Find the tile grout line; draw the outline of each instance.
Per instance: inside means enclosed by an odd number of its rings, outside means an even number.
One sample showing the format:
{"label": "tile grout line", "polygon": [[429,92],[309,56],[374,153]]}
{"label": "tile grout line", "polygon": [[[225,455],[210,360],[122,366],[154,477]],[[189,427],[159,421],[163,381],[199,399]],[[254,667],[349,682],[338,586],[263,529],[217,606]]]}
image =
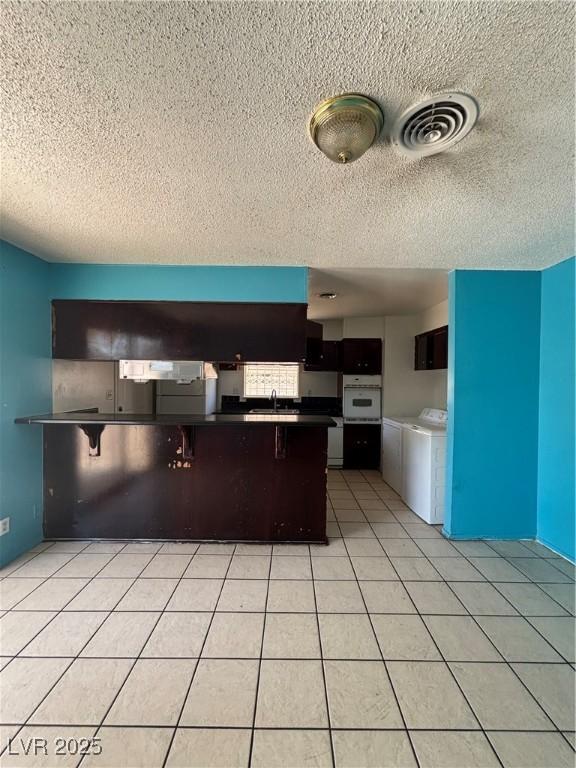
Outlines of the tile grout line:
{"label": "tile grout line", "polygon": [[[23,728],[30,724],[30,719],[52,692],[75,662],[79,657],[80,654],[114,611],[114,607],[110,610],[104,611],[92,611],[95,613],[106,613],[108,614],[95,631],[88,639],[76,654],[75,656],[49,657],[23,657],[19,655],[35,638],[32,638],[21,650],[18,655],[12,658],[11,662],[16,658],[27,658],[31,659],[36,658],[61,658],[70,659],[70,663],[66,666],[46,693],[32,710],[14,736],[21,732]],[[100,571],[108,565],[122,550],[119,550],[93,575],[79,592],[67,601],[51,620],[35,637],[36,637],[50,624],[55,620],[58,615],[65,613],[65,608],[88,587],[88,585],[94,581]],[[81,550],[72,556],[61,568],[65,567],[70,562],[85,550]],[[55,577],[60,568],[45,580]],[[132,584],[128,588],[127,592],[138,578],[134,577]],[[0,756],[2,755],[8,745],[4,749],[0,750]],[[96,726],[93,736],[98,731]],[[115,605],[122,599],[124,594],[120,599]],[[95,726],[85,726],[93,728]],[[5,666],[9,666],[10,662]]]}
{"label": "tile grout line", "polygon": [[[565,741],[570,744],[569,740],[564,735],[560,729],[540,704],[533,693],[532,693],[513,667],[511,662],[508,661],[492,640],[483,629],[477,620],[477,618],[471,611],[467,611],[475,624],[501,657],[514,676],[528,693],[538,708],[551,723],[560,734]],[[488,737],[484,728],[469,701],[449,664],[444,657],[432,634],[425,625],[427,630],[451,675],[455,683],[464,697],[469,707],[476,717],[481,728],[486,737],[487,740],[500,762],[500,758],[495,749],[491,741]],[[499,594],[502,594],[502,596],[517,613],[517,616],[526,619],[520,611],[517,611],[516,607],[495,587],[494,587]],[[457,600],[458,596],[447,579],[443,579],[445,583]],[[467,555],[460,553],[461,555],[472,568],[475,567]],[[480,583],[488,583],[494,586],[493,582],[486,578],[484,574],[480,574],[485,578],[485,582],[477,582]],[[556,651],[556,649],[538,632],[542,638],[552,649]],[[422,615],[418,609],[419,608],[415,605],[418,614],[422,621]],[[568,663],[566,659],[558,652],[565,663]],[[511,582],[514,583],[527,583],[529,582]],[[459,662],[462,663],[476,663],[474,662]],[[499,557],[503,556],[499,553],[497,553]],[[530,581],[529,583],[533,583],[529,576]],[[468,610],[466,606],[462,606],[467,610]],[[503,662],[493,662],[501,664]],[[559,663],[557,662],[548,662],[551,663]],[[540,662],[532,662],[536,664]],[[491,547],[489,548],[493,549],[495,548]]]}
{"label": "tile grout line", "polygon": [[[485,583],[490,584],[496,591],[511,607],[515,612],[515,614],[509,615],[503,615],[477,614],[470,613],[475,622],[488,638],[492,642],[487,634],[476,620],[477,617],[498,618],[522,618],[540,637],[550,648],[559,655],[563,663],[570,664],[572,663],[558,650],[552,645],[552,643],[530,622],[530,618],[571,618],[568,614],[567,616],[557,615],[545,615],[527,616],[520,611],[506,596],[496,585],[505,583],[520,584],[529,584],[538,587],[538,584],[531,582],[494,582],[487,579]],[[446,581],[445,583],[455,596],[459,597],[451,585],[455,582]],[[532,662],[535,663],[561,663],[553,661],[554,662]],[[473,563],[470,563],[467,557],[463,556],[469,563],[473,568]]]}
{"label": "tile grout line", "polygon": [[[520,584],[529,584],[538,587],[539,585],[531,581],[527,582],[494,582],[487,579],[484,583],[490,584],[502,598],[506,602],[511,606],[515,613],[511,615],[498,615],[470,613],[475,622],[481,630],[488,638],[492,642],[490,638],[477,621],[477,617],[500,618],[522,618],[540,637],[550,648],[559,655],[563,662],[551,661],[553,662],[531,662],[534,663],[545,663],[556,664],[561,663],[572,664],[563,654],[553,646],[551,642],[530,622],[530,618],[562,618],[566,619],[573,618],[569,615],[564,616],[560,615],[545,615],[527,616],[520,611],[506,596],[496,585],[505,583]],[[456,597],[459,597],[453,588],[452,583],[461,583],[448,581],[444,582]],[[463,558],[473,567],[473,563],[470,563],[467,556],[463,554]],[[529,663],[527,662],[512,662],[515,663]]]}
{"label": "tile grout line", "polygon": [[326,712],[328,732],[332,765],[334,767],[336,763],[333,737],[332,732],[332,719],[330,710],[325,668],[324,663],[324,654],[318,610],[312,555],[309,550],[309,557],[310,569],[312,580],[312,591],[314,602],[316,625],[318,636],[318,640],[320,655],[320,665],[324,691],[324,699],[326,708]]}
{"label": "tile grout line", "polygon": [[[516,672],[510,663],[500,651],[488,635],[484,632],[482,627],[478,622],[475,616],[469,611],[470,616],[476,625],[502,658],[514,676],[528,693],[538,708],[554,727],[556,732],[560,732],[564,740],[569,743],[568,739],[565,738],[557,725],[543,708],[524,682]],[[470,709],[474,714],[484,734],[492,749],[500,762],[500,757],[496,753],[496,751],[486,733],[484,727],[477,716],[475,711],[461,687],[459,682],[450,666],[446,661],[432,634],[428,630],[427,626],[425,625],[427,630],[450,673],[454,681],[467,703]],[[445,581],[447,586],[455,597],[458,600],[458,596],[453,590],[450,583],[446,580]],[[462,555],[471,567],[475,566],[470,561],[467,555]],[[422,615],[416,605],[414,604],[418,615],[422,622]],[[517,609],[509,602],[503,594],[503,597],[511,606],[515,610]],[[519,616],[523,618],[526,622],[526,618],[518,611]],[[493,584],[491,581],[487,579],[487,583]],[[547,643],[551,648],[552,648],[551,644]],[[462,606],[467,610],[466,606]],[[543,639],[547,642],[545,638]]]}
{"label": "tile grout line", "polygon": [[[142,653],[166,611],[166,607],[174,595],[183,578],[183,576],[193,559],[196,553],[195,551],[190,557],[188,563],[184,568],[181,575],[177,580],[165,604],[164,608],[160,610],[157,618],[141,647],[128,672],[97,727],[94,736],[96,736],[102,730],[106,718],[112,709],[121,692],[132,673],[137,663],[142,657]],[[120,598],[112,612],[116,612],[115,609],[128,593],[140,577],[139,575],[124,595]],[[141,573],[146,569],[157,553],[155,553],[151,559],[144,567]],[[81,759],[77,764],[77,768],[80,766],[84,759],[84,754]],[[191,675],[193,676],[197,667],[197,662]],[[151,727],[141,725],[137,727]],[[175,726],[172,726],[175,730]]]}
{"label": "tile grout line", "polygon": [[[486,739],[501,765],[502,765],[500,758],[486,732],[486,731],[474,709],[470,703],[454,673],[450,665],[446,660],[434,637],[423,620],[422,615],[419,610],[417,605],[414,603],[417,614],[424,625],[435,646],[452,678],[478,723]],[[486,637],[496,651],[502,658],[504,662],[527,691],[538,707],[555,728],[558,733],[559,729],[556,724],[548,715],[532,693],[517,674],[510,664],[492,641],[490,637],[484,632],[481,626],[476,620],[476,617],[469,612],[469,616],[471,617],[475,624]],[[449,581],[444,581],[456,599],[460,602],[457,595],[451,587]],[[470,566],[474,567],[473,563],[470,562],[466,556],[463,556]],[[569,742],[562,734],[565,741]],[[408,593],[411,600],[412,600],[412,596]],[[464,605],[464,610],[468,610]],[[459,662],[463,664],[468,662]],[[516,610],[514,606],[511,607]],[[385,659],[384,662],[386,664]]]}
{"label": "tile grout line", "polygon": [[[479,665],[492,665],[521,664],[529,666],[555,666],[572,667],[572,665],[562,662],[550,662],[518,661],[508,662],[504,659],[491,661],[484,660],[454,659],[447,658],[446,663],[461,663]],[[369,616],[389,616],[400,617],[419,616],[426,619],[430,616],[452,618],[475,618],[458,614],[438,614],[396,613],[379,613],[371,612]],[[193,660],[199,658],[196,656],[144,656],[141,660],[154,660],[175,661],[180,659],[187,660]],[[309,656],[287,657],[276,656],[269,659],[265,657],[264,661],[292,661],[296,660],[309,661],[318,661],[318,656]],[[110,660],[130,660],[136,658],[132,656],[84,656],[80,659],[91,659],[103,661]],[[205,657],[211,660],[257,660],[259,657],[245,656],[219,657]],[[364,612],[347,613],[327,612],[322,613],[318,616],[349,616],[353,617],[366,616]],[[347,661],[352,660],[362,663],[375,660],[366,658],[352,659],[348,657],[332,657],[326,661]],[[24,659],[74,659],[77,657],[63,656],[31,656]],[[315,612],[303,612],[281,613],[269,612],[273,615],[308,616],[313,616]],[[416,664],[425,663],[430,663],[431,660],[423,659],[388,659],[388,661],[405,661]],[[246,615],[259,615],[264,616],[264,612],[250,611],[241,611]],[[194,611],[189,613],[209,614],[213,612],[209,611]],[[217,612],[218,615],[226,615],[226,612]],[[119,612],[111,612],[112,616]]]}
{"label": "tile grout line", "polygon": [[[90,636],[73,657],[46,657],[49,658],[71,658],[72,660],[70,664],[39,703],[30,714],[26,720],[25,725],[30,725],[30,719],[45,700],[54,689],[56,685],[60,682],[62,678],[71,667],[74,662],[83,658],[91,658],[89,657],[81,657],[81,654],[114,612],[114,609],[123,598],[123,594],[116,603],[113,608],[107,611],[102,611],[108,614],[104,620]],[[95,574],[80,592],[65,604],[67,605],[79,595],[97,576],[97,574]],[[117,554],[120,554],[120,550],[103,567],[105,567],[115,558]],[[127,591],[133,586],[138,577],[136,576]],[[59,613],[64,613],[65,606]],[[28,658],[38,658],[36,657],[25,657]],[[102,657],[106,659],[110,657]],[[87,726],[91,728],[95,726]]]}
{"label": "tile grout line", "polygon": [[[52,544],[49,545],[38,551],[34,552],[21,563],[12,570],[0,577],[0,584],[5,579],[10,577],[24,566],[29,563],[40,555],[47,553],[47,550],[51,548]],[[50,577],[37,576],[39,577],[27,577],[30,578],[40,578],[45,579]],[[73,558],[77,553],[57,553],[60,554],[71,554]],[[9,563],[0,570],[10,567]],[[18,557],[12,562],[16,562],[19,558]],[[27,555],[20,555],[20,557],[24,557]]]}
{"label": "tile grout line", "polygon": [[[122,550],[119,550],[92,576],[88,579],[87,583],[83,586],[81,590],[68,600],[56,613],[48,623],[32,638],[25,645],[6,665],[2,670],[6,669],[15,659],[56,658],[71,659],[70,663],[66,667],[51,686],[45,695],[41,699],[21,725],[17,733],[29,723],[30,719],[39,707],[53,691],[56,686],[64,676],[92,638],[98,631],[106,621],[114,609],[105,611],[90,611],[93,613],[106,613],[108,614],[90,637],[75,656],[49,656],[45,657],[29,656],[19,656],[39,634],[61,614],[65,612],[65,608],[82,593],[91,582],[95,579],[102,569],[106,567]],[[55,578],[58,571],[66,566],[80,555],[85,550],[80,550],[79,552],[75,552],[70,559],[56,570],[53,574],[49,576],[40,584],[19,601],[14,608],[33,593],[51,578]],[[135,576],[132,583],[128,588],[130,590],[137,578]],[[0,755],[4,753],[4,749],[0,749]]]}
{"label": "tile grout line", "polygon": [[236,548],[234,544],[230,557],[217,599],[215,602],[211,617],[198,653],[197,662],[195,666],[182,703],[178,717],[174,725],[174,730],[162,763],[162,768],[166,768],[167,762],[173,746],[176,734],[178,730],[191,689],[195,678],[199,663],[202,659],[202,655],[217,609],[218,603],[221,597],[227,574],[231,566],[232,561]]}
{"label": "tile grout line", "polygon": [[[376,728],[371,727],[332,727],[332,731],[343,733],[353,731],[386,733],[390,732],[405,733],[406,729],[402,727]],[[248,732],[252,730],[251,726],[205,725],[180,725],[177,730],[240,730]],[[260,726],[255,730],[272,731],[308,731],[327,732],[329,728],[322,726]],[[483,729],[459,728],[446,728],[412,727],[408,732],[455,733],[481,733]],[[498,728],[490,728],[485,733],[522,733],[529,734],[536,733],[540,734],[557,735],[555,731],[548,729],[530,729],[516,728],[512,729]],[[151,729],[174,730],[174,725],[157,724],[144,726],[136,724],[111,724],[103,727],[107,729]],[[51,723],[49,728],[69,728],[73,727],[82,728],[97,728],[80,723]],[[576,733],[573,729],[565,733]],[[379,660],[374,658],[373,662]]]}
{"label": "tile grout line", "polygon": [[264,605],[264,615],[260,645],[256,683],[255,689],[252,721],[248,757],[248,768],[250,768],[252,761],[258,703],[260,680],[264,648],[264,643],[266,627],[267,610],[270,581],[273,559],[274,549],[272,545],[268,570],[268,576],[266,590],[266,597]]}
{"label": "tile grout line", "polygon": [[[361,597],[376,644],[378,648],[383,666],[386,673],[387,680],[394,697],[397,709],[400,715],[404,728],[404,732],[408,740],[416,765],[420,768],[420,762],[406,720],[404,713],[400,705],[397,693],[392,681],[388,667],[384,658],[372,620],[372,619],[357,577],[354,565],[351,561],[353,571],[356,577],[356,585]],[[344,546],[347,552],[347,546],[344,540]]]}
{"label": "tile grout line", "polygon": [[[522,686],[528,693],[530,697],[548,720],[552,723],[557,732],[560,732],[560,729],[544,709],[533,693],[532,693],[513,667],[512,663],[526,663],[542,665],[543,662],[534,661],[532,662],[512,662],[508,660],[496,645],[477,620],[477,615],[469,614],[474,623],[504,661],[492,662],[450,662],[453,663],[483,663],[504,664],[512,673]],[[555,665],[561,662],[544,662],[551,665]],[[514,616],[510,618],[526,618],[520,614],[516,617]],[[450,584],[447,585],[450,589]],[[497,617],[500,618],[507,618],[505,617]]]}
{"label": "tile grout line", "polygon": [[[2,671],[8,667],[16,658],[61,658],[70,659],[70,663],[66,666],[47,692],[33,709],[23,723],[19,725],[17,731],[12,735],[12,739],[24,729],[30,718],[47,697],[69,669],[76,658],[74,657],[65,656],[61,657],[21,657],[20,654],[46,627],[54,621],[59,614],[63,612],[65,607],[79,594],[79,592],[68,600],[55,614],[50,621],[25,644],[20,650],[2,669]],[[13,610],[21,602],[31,595],[41,586],[54,576],[54,573],[44,579],[34,590],[20,600],[9,610]],[[63,565],[66,565],[77,557],[83,550],[73,554],[71,558]],[[0,756],[4,753],[9,744],[7,743],[4,747],[0,747]],[[82,588],[80,592],[84,590],[95,576],[95,574]],[[46,550],[41,550],[39,555]],[[106,617],[102,623],[106,622]]]}

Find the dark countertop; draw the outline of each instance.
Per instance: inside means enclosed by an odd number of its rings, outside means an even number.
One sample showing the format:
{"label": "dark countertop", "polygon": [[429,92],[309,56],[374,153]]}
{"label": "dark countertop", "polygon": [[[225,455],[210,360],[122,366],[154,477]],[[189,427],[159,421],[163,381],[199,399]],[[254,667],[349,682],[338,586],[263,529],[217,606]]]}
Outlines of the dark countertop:
{"label": "dark countertop", "polygon": [[321,415],[279,414],[213,414],[204,416],[187,414],[154,415],[140,414],[109,414],[87,411],[55,413],[23,417],[15,419],[15,423],[26,424],[89,424],[173,426],[185,425],[194,426],[251,425],[255,424],[268,425],[280,425],[292,427],[322,426],[327,427],[337,426],[331,417]]}

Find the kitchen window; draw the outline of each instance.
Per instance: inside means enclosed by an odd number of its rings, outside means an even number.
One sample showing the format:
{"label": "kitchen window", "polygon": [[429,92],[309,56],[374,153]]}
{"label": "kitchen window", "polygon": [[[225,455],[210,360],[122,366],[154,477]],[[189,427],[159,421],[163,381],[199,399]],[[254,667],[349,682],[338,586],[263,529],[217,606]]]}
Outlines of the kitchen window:
{"label": "kitchen window", "polygon": [[244,398],[255,398],[270,397],[273,390],[277,391],[276,396],[280,398],[299,398],[299,376],[300,368],[299,364],[259,364],[249,363],[244,365]]}

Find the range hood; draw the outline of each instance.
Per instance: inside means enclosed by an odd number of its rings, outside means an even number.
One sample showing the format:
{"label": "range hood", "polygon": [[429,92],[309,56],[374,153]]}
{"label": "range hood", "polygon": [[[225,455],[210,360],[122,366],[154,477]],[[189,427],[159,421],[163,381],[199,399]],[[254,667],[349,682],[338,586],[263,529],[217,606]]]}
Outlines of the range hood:
{"label": "range hood", "polygon": [[146,383],[151,380],[159,380],[174,381],[181,384],[188,384],[195,380],[216,379],[217,373],[213,364],[200,361],[176,361],[154,360],[119,360],[119,378],[141,383]]}

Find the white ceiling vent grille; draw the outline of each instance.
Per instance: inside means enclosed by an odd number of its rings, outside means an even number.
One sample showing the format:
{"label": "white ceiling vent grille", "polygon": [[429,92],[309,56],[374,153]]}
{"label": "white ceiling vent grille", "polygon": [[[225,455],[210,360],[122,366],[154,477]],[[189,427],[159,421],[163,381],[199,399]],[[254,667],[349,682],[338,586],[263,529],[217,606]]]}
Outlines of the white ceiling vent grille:
{"label": "white ceiling vent grille", "polygon": [[411,157],[422,157],[442,152],[463,139],[474,128],[478,115],[478,107],[474,99],[464,94],[452,93],[437,96],[420,103],[408,109],[396,120],[391,137],[392,143],[402,152]]}

